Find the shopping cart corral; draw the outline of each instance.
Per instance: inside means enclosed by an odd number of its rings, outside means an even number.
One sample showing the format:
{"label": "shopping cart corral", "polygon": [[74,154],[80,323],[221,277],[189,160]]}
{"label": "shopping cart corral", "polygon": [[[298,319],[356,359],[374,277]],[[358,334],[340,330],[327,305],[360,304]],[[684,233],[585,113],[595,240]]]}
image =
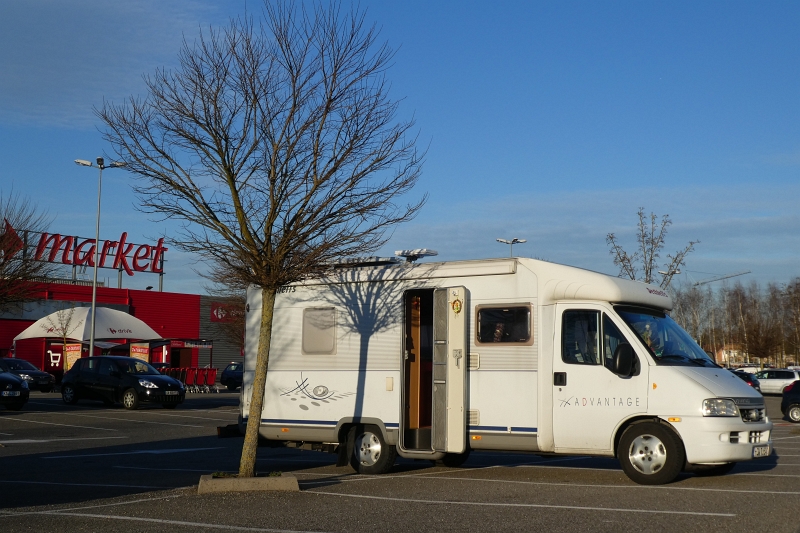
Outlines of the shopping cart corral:
{"label": "shopping cart corral", "polygon": [[165,368],[161,370],[162,373],[179,380],[184,383],[187,392],[192,393],[219,393],[219,388],[216,382],[218,369],[212,368],[184,367],[186,368]]}

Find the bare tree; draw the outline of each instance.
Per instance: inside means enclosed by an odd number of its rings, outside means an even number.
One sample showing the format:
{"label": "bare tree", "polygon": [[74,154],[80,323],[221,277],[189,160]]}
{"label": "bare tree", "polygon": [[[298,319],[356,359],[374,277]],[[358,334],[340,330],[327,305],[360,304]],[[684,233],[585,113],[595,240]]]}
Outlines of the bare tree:
{"label": "bare tree", "polygon": [[668,288],[674,275],[679,272],[679,268],[685,265],[685,256],[693,250],[700,241],[690,241],[686,247],[672,255],[667,254],[667,261],[664,265],[664,275],[658,272],[660,254],[665,245],[665,241],[668,229],[672,222],[668,215],[663,215],[659,223],[656,215],[652,211],[648,218],[644,212],[644,208],[640,207],[638,211],[637,240],[638,248],[633,254],[629,254],[623,249],[614,233],[607,234],[606,241],[610,248],[610,253],[614,258],[614,265],[620,268],[619,277],[627,277],[633,280],[640,280],[646,283],[656,283],[656,275],[661,276],[659,284],[664,289]]}
{"label": "bare tree", "polygon": [[376,28],[366,25],[364,12],[356,7],[344,11],[340,5],[308,7],[282,0],[266,3],[262,21],[245,18],[231,20],[225,28],[203,31],[195,43],[184,42],[175,71],[160,70],[145,78],[147,96],[118,105],[106,103],[96,112],[106,125],[105,137],[138,180],[135,190],[146,213],[184,221],[176,245],[204,257],[238,285],[256,285],[262,292],[261,326],[251,404],[239,474],[247,477],[255,475],[255,458],[269,357],[275,294],[282,285],[320,275],[335,258],[370,253],[387,241],[387,230],[414,217],[426,199],[404,200],[420,176],[423,155],[417,151],[412,121],[397,121],[398,102],[389,98],[385,75],[394,54],[387,44],[378,44]]}
{"label": "bare tree", "polygon": [[50,219],[45,213],[39,212],[33,203],[12,192],[4,195],[0,190],[0,215],[2,222],[0,237],[0,312],[8,310],[30,299],[36,289],[35,283],[52,274],[55,268],[52,264],[35,260],[26,242],[26,235],[44,231],[49,227]]}

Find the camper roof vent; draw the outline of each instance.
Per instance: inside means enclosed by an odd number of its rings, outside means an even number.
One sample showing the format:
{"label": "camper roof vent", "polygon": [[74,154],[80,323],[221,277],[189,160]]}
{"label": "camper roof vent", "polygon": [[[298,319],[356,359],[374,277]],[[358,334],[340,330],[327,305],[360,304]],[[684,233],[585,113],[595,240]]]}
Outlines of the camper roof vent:
{"label": "camper roof vent", "polygon": [[403,257],[408,262],[414,262],[418,259],[422,257],[431,256],[435,256],[439,254],[436,250],[424,249],[403,250],[395,251],[395,255],[399,257]]}
{"label": "camper roof vent", "polygon": [[362,267],[375,266],[396,265],[402,261],[396,257],[387,257],[369,256],[367,257],[360,257],[344,258],[331,265],[334,268],[347,268]]}

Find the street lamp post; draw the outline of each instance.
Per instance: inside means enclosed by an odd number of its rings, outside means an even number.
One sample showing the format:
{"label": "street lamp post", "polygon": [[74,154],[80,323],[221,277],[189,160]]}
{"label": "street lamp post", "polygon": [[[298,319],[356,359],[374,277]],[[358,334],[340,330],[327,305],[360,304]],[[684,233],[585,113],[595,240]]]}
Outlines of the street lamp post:
{"label": "street lamp post", "polygon": [[496,241],[501,243],[510,245],[510,257],[513,257],[513,245],[515,244],[519,244],[527,242],[526,239],[522,239],[514,238],[510,240],[502,239],[497,237]]}
{"label": "street lamp post", "polygon": [[[95,336],[96,297],[97,287],[99,244],[100,213],[101,203],[102,173],[104,168],[117,168],[126,166],[124,162],[114,162],[106,166],[103,157],[99,157],[95,160],[99,169],[97,206],[96,228],[93,265],[93,279],[92,290],[91,313],[89,356],[93,355]],[[90,161],[77,159],[76,158],[75,163],[81,166],[91,167],[95,166]]]}

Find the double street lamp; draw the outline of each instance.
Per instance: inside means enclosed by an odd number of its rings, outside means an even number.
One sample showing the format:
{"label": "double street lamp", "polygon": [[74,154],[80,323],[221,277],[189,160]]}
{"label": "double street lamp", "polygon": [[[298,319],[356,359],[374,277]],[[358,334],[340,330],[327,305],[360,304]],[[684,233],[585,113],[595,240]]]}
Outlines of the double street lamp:
{"label": "double street lamp", "polygon": [[513,245],[515,244],[519,244],[527,242],[526,239],[522,239],[514,238],[510,240],[498,238],[497,237],[496,241],[501,243],[510,245],[510,257],[513,257]]}
{"label": "double street lamp", "polygon": [[[100,213],[101,201],[102,173],[105,168],[117,168],[126,166],[124,162],[113,162],[108,165],[105,164],[104,158],[98,157],[96,160],[96,165],[99,170],[97,208],[96,228],[93,267],[93,281],[92,290],[91,313],[90,339],[89,348],[89,356],[94,356],[96,303],[96,299],[98,268]],[[91,167],[96,166],[89,161],[85,160],[76,159],[75,163],[81,166]]]}

